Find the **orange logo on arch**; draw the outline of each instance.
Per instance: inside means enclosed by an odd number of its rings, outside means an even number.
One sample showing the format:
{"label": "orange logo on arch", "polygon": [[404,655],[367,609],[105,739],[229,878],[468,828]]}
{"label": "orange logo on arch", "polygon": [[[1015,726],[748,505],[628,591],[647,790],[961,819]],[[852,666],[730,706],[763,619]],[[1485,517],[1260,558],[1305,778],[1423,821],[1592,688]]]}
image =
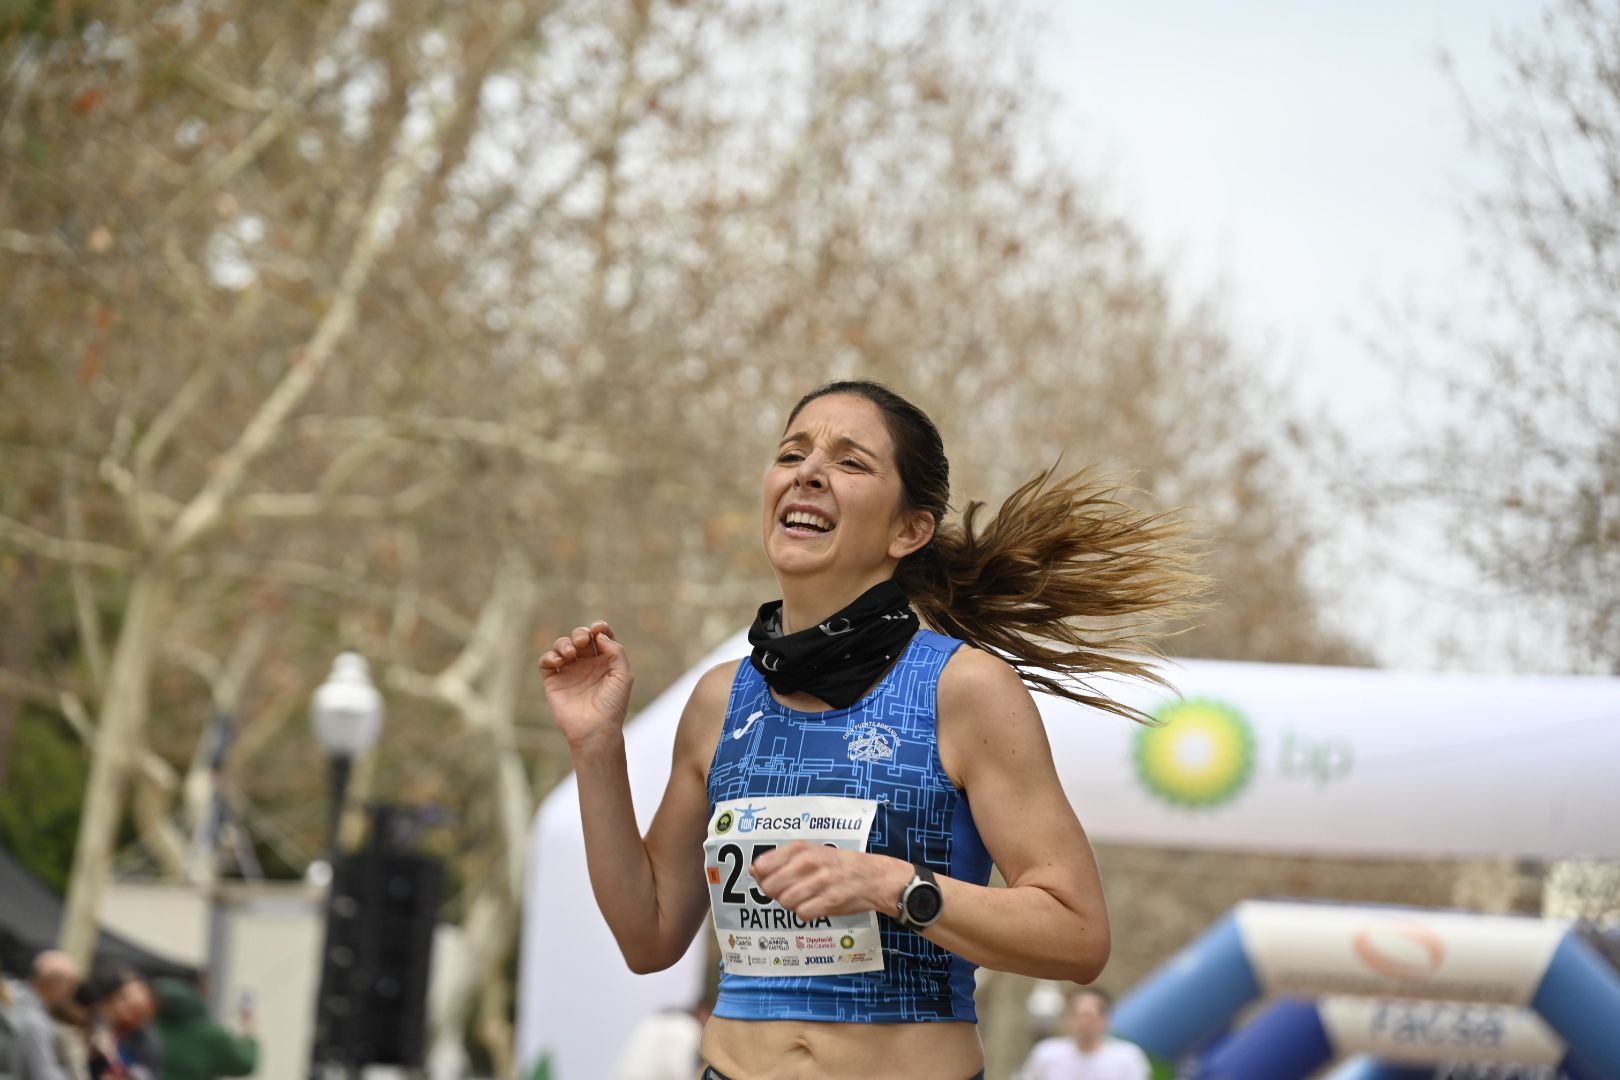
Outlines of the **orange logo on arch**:
{"label": "orange logo on arch", "polygon": [[1363,928],[1355,935],[1352,945],[1356,957],[1365,967],[1378,974],[1397,979],[1420,979],[1435,974],[1444,962],[1446,951],[1444,941],[1437,932],[1420,922],[1391,921]]}

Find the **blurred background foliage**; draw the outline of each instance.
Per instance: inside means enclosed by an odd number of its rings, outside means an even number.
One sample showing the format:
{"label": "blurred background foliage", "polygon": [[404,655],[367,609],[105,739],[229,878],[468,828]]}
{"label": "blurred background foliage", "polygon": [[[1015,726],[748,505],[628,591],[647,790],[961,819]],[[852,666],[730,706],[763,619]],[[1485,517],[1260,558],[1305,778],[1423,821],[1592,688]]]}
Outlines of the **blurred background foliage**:
{"label": "blurred background foliage", "polygon": [[[138,652],[129,689],[151,703],[130,737],[184,773],[225,683],[242,724],[240,793],[289,868],[314,852],[324,808],[309,789],[319,756],[301,721],[309,693],[340,643],[361,648],[399,692],[374,784],[462,808],[479,757],[436,681],[478,638],[485,610],[524,594],[511,642],[522,684],[505,705],[541,787],[560,769],[528,665],[534,637],[599,613],[635,643],[642,688],[654,689],[745,619],[772,587],[757,548],[756,476],[787,404],[814,383],[854,373],[893,381],[932,408],[956,452],[961,498],[994,498],[1053,460],[1122,470],[1166,505],[1188,505],[1206,522],[1223,603],[1175,648],[1199,655],[1348,662],[1356,649],[1323,629],[1300,570],[1310,534],[1288,502],[1278,398],[1228,347],[1211,305],[1173,301],[1131,232],[1040,147],[1041,95],[1020,80],[1022,28],[987,5],[782,9],[722,4],[205,4],[35,12],[7,37],[4,307],[7,573],[13,674],[49,709],[68,693],[93,717],[120,656]],[[162,614],[130,627],[129,598],[152,582]]]}

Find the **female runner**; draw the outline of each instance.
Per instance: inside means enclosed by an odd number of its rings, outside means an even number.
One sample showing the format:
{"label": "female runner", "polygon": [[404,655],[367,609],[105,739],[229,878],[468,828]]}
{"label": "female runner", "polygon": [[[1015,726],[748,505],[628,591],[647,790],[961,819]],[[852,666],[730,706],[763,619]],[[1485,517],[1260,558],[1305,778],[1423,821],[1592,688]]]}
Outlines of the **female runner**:
{"label": "female runner", "polygon": [[[659,971],[681,958],[710,908],[723,956],[719,998],[702,1040],[706,1078],[722,1080],[963,1080],[983,1074],[972,989],[976,965],[1085,984],[1099,975],[1110,953],[1107,912],[1091,849],[1059,782],[1029,684],[1119,713],[1130,712],[1077,680],[1102,671],[1153,677],[1140,627],[1179,612],[1197,587],[1174,524],[1135,513],[1093,483],[1041,476],[1011,496],[991,523],[976,529],[976,503],[960,525],[946,525],[949,470],[938,431],[922,411],[877,383],[839,381],[809,393],[793,410],[764,482],[763,543],[783,598],[762,608],[750,634],[752,657],[718,666],[702,676],[680,720],[668,786],[645,837],[636,828],[622,735],[633,681],[625,650],[604,621],[560,637],[540,660],[549,704],[570,748],[578,782],[590,880],[597,902],[632,971]],[[992,861],[1007,887],[987,887]],[[1115,626],[1113,632],[1080,629],[1080,620]]]}

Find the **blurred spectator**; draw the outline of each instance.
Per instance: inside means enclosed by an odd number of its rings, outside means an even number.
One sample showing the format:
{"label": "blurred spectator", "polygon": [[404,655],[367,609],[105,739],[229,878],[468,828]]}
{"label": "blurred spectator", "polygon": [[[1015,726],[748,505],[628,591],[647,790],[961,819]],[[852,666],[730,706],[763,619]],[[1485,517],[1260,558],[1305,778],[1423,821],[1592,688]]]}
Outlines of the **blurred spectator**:
{"label": "blurred spectator", "polygon": [[700,1047],[704,1025],[712,1012],[713,998],[707,998],[686,1009],[660,1011],[644,1019],[634,1029],[612,1072],[612,1080],[690,1080],[701,1070]]}
{"label": "blurred spectator", "polygon": [[1108,1030],[1111,1013],[1110,999],[1103,991],[1084,987],[1070,998],[1064,1017],[1065,1034],[1042,1040],[1032,1050],[1020,1074],[1021,1080],[1149,1080],[1151,1068],[1145,1053],[1134,1044],[1109,1036]]}
{"label": "blurred spectator", "polygon": [[251,1012],[244,1008],[240,1018],[243,1034],[233,1034],[210,1017],[196,987],[176,979],[159,979],[153,984],[159,1001],[155,1028],[163,1047],[164,1080],[215,1080],[220,1077],[239,1077],[251,1074],[258,1066],[258,1042],[253,1034]]}
{"label": "blurred spectator", "polygon": [[0,970],[0,1080],[19,1080],[19,1040],[14,1018],[13,1003],[9,989]]}
{"label": "blurred spectator", "polygon": [[163,1055],[161,1043],[151,1028],[157,1010],[156,999],[149,984],[135,972],[121,972],[102,982],[91,994],[94,1015],[91,1039],[90,1072],[94,1080],[159,1080],[163,1077]]}
{"label": "blurred spectator", "polygon": [[21,1080],[74,1080],[61,1049],[53,1016],[70,1008],[82,981],[82,974],[76,962],[66,954],[52,950],[41,953],[34,959],[30,978],[25,982],[15,981],[7,984],[13,1003],[12,1008],[17,1040],[17,1072]]}

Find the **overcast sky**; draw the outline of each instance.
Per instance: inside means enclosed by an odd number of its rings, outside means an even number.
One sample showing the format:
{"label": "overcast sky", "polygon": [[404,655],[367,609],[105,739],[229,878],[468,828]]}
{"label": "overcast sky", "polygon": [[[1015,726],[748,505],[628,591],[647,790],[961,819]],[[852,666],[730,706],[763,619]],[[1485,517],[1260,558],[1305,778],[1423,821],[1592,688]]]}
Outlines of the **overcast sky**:
{"label": "overcast sky", "polygon": [[[1484,182],[1483,164],[1468,152],[1455,89],[1438,62],[1442,49],[1452,55],[1458,80],[1475,100],[1490,103],[1504,68],[1493,46],[1494,32],[1535,26],[1543,5],[1523,0],[1339,3],[1298,0],[1050,0],[1041,58],[1047,81],[1065,101],[1054,131],[1083,174],[1101,180],[1111,204],[1138,228],[1173,278],[1194,293],[1218,286],[1228,301],[1228,324],[1241,345],[1287,372],[1305,403],[1322,403],[1370,443],[1385,439],[1399,385],[1356,337],[1378,326],[1377,305],[1414,299],[1425,305],[1463,303],[1467,246],[1456,208],[1466,189]],[[1382,611],[1350,619],[1361,636],[1384,639],[1384,660],[1407,666],[1432,647],[1437,626],[1414,629],[1403,610],[1422,599],[1386,591]]]}

